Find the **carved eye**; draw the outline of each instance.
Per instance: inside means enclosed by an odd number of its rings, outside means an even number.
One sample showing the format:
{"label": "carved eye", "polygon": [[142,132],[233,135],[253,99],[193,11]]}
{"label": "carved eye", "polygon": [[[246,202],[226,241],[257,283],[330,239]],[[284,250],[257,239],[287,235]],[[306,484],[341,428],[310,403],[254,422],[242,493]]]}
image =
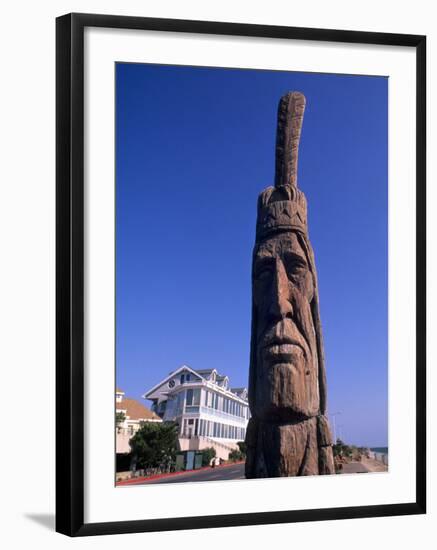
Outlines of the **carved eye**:
{"label": "carved eye", "polygon": [[255,281],[264,282],[268,281],[271,278],[272,274],[272,266],[270,261],[266,260],[256,263],[254,278],[255,276]]}
{"label": "carved eye", "polygon": [[260,281],[264,281],[269,279],[271,276],[271,270],[267,268],[264,268],[256,273],[256,279]]}
{"label": "carved eye", "polygon": [[288,276],[297,277],[302,277],[306,275],[308,271],[308,268],[305,262],[295,257],[288,257],[286,263],[286,267]]}

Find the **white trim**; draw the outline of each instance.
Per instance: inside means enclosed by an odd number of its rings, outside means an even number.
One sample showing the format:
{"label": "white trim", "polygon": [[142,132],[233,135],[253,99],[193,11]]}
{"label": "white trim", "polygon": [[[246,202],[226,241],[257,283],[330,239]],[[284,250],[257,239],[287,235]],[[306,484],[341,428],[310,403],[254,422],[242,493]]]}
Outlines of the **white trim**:
{"label": "white trim", "polygon": [[183,365],[171,373],[164,379],[150,390],[144,393],[142,396],[143,399],[149,399],[148,395],[149,395],[159,388],[161,386],[167,382],[173,377],[180,373],[183,370],[187,370],[189,371],[198,377],[202,378],[203,380],[203,377],[197,373],[191,368],[186,365]]}

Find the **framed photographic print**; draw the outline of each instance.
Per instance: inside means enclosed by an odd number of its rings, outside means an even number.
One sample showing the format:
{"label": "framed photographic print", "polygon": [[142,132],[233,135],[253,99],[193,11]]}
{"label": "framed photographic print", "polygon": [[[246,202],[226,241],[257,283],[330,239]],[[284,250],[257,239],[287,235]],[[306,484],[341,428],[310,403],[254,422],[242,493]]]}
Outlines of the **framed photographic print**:
{"label": "framed photographic print", "polygon": [[69,13],[57,19],[57,531],[72,536],[200,528],[425,513],[425,37],[421,36]]}

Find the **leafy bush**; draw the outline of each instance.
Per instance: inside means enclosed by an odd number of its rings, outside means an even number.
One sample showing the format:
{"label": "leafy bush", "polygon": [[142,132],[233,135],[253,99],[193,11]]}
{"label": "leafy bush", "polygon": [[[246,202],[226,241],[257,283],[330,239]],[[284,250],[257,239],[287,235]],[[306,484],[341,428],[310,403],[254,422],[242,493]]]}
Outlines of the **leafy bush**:
{"label": "leafy bush", "polygon": [[247,453],[247,446],[245,441],[238,441],[237,444],[242,455],[245,457]]}
{"label": "leafy bush", "polygon": [[233,449],[229,454],[228,459],[229,460],[232,462],[236,462],[244,459],[245,457],[241,451],[237,449]]}
{"label": "leafy bush", "polygon": [[215,448],[211,447],[209,447],[202,450],[202,466],[208,466],[213,458],[216,457],[216,452]]}
{"label": "leafy bush", "polygon": [[333,452],[334,458],[344,459],[348,459],[357,458],[359,454],[358,450],[356,446],[350,446],[344,443],[341,439],[337,438],[336,442],[333,446]]}

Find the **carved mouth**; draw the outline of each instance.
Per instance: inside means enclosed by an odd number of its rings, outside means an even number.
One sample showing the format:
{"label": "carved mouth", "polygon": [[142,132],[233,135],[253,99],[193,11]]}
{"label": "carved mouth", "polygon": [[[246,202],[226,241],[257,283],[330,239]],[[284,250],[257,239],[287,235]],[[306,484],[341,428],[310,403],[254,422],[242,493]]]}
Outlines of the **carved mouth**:
{"label": "carved mouth", "polygon": [[272,326],[264,332],[263,336],[259,341],[259,349],[263,358],[271,363],[288,363],[297,364],[302,362],[302,360],[309,360],[310,354],[306,344],[306,340],[299,331],[295,323],[289,319],[285,319]]}
{"label": "carved mouth", "polygon": [[270,360],[274,360],[276,362],[291,362],[296,359],[301,358],[305,351],[302,345],[298,342],[290,339],[278,341],[273,341],[264,346],[263,351],[264,357]]}

